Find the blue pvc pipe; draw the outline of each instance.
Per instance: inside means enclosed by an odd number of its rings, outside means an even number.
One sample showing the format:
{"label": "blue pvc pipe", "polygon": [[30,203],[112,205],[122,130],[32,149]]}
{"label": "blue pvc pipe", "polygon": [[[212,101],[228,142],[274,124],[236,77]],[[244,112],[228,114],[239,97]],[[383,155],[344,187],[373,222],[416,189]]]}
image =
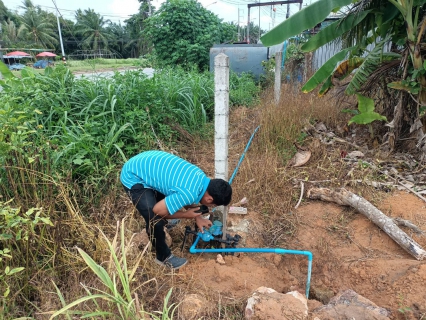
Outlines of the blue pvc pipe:
{"label": "blue pvc pipe", "polygon": [[[225,253],[229,252],[230,253],[246,252],[269,253],[283,254],[306,255],[308,258],[308,270],[306,286],[306,297],[308,300],[309,294],[311,277],[312,267],[312,262],[313,256],[311,252],[307,251],[292,250],[288,249],[274,248],[236,248],[214,249],[197,249],[196,247],[201,237],[199,234],[196,239],[192,246],[190,247],[189,252],[193,254],[198,253]],[[238,171],[239,167],[242,162],[249,147],[253,139],[255,134],[261,126],[258,126],[252,134],[247,144],[231,177],[229,180],[230,185]],[[286,49],[287,42],[285,42],[285,47]],[[283,54],[283,59],[285,56]]]}
{"label": "blue pvc pipe", "polygon": [[283,44],[282,54],[281,69],[284,70],[284,68],[286,56],[287,45],[288,41],[286,39]]}
{"label": "blue pvc pipe", "polygon": [[242,162],[249,147],[253,139],[255,134],[258,130],[260,127],[259,125],[254,131],[251,136],[244,150],[242,155],[241,156],[237,165],[231,177],[228,182],[230,184],[231,184],[238,170],[240,165]]}
{"label": "blue pvc pipe", "polygon": [[309,251],[303,251],[286,249],[276,248],[234,248],[212,249],[197,249],[196,246],[200,239],[200,235],[198,235],[195,241],[191,247],[190,246],[189,252],[193,254],[198,253],[230,253],[247,252],[268,253],[285,254],[304,255],[308,257],[308,270],[306,286],[306,298],[309,298],[310,283],[311,279],[312,265],[313,254]]}

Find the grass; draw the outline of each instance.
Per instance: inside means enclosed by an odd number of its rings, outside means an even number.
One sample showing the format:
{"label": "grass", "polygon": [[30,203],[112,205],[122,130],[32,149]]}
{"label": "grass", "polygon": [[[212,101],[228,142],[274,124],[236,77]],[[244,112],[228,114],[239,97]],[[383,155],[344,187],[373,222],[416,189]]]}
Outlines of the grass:
{"label": "grass", "polygon": [[[212,139],[201,139],[194,134],[193,140],[179,140],[180,136],[173,136],[163,117],[169,113],[182,119],[181,125],[188,129],[204,130],[203,124],[211,120],[211,77],[180,70],[167,70],[147,82],[137,73],[115,76],[114,81],[102,80],[95,83],[88,81],[74,83],[69,70],[63,74],[55,74],[31,83],[32,78],[25,78],[22,86],[15,84],[10,106],[21,103],[27,107],[22,114],[10,114],[10,121],[25,117],[25,125],[30,127],[30,116],[36,108],[44,113],[36,116],[37,124],[46,130],[37,140],[17,138],[13,155],[0,173],[6,173],[17,197],[16,202],[24,208],[37,204],[45,206],[54,225],[37,233],[32,243],[36,245],[38,255],[34,256],[25,272],[28,276],[24,279],[15,278],[7,285],[24,289],[8,300],[8,308],[15,311],[13,316],[22,317],[32,313],[49,316],[62,314],[69,318],[72,312],[85,313],[101,319],[112,313],[123,319],[137,318],[142,311],[165,319],[172,318],[174,309],[187,293],[200,292],[199,285],[193,280],[166,273],[155,265],[152,254],[135,248],[131,237],[143,228],[140,217],[134,215],[134,210],[122,191],[117,177],[124,156],[146,148],[158,148],[156,140],[203,168],[210,176],[214,175],[214,147]],[[261,126],[233,182],[235,202],[244,197],[248,198],[252,210],[266,213],[257,240],[259,246],[281,246],[297,232],[298,225],[297,216],[291,213],[300,194],[299,181],[327,180],[326,186],[344,182],[348,167],[340,158],[340,150],[326,147],[304,131],[306,124],[322,122],[330,129],[348,120],[337,110],[334,101],[317,98],[314,94],[302,95],[295,84],[283,84],[282,101],[277,107],[273,102],[273,91],[265,91],[258,106],[251,107],[238,105],[232,107],[230,116],[229,167],[231,173],[255,128]],[[206,315],[207,319],[242,319],[244,311],[244,300],[227,304],[219,303]],[[294,141],[312,150],[313,154],[308,167],[294,168],[287,164],[295,152]],[[12,136],[12,132],[19,131],[22,136],[29,129],[16,122],[16,128],[1,127],[6,136]],[[353,171],[353,180],[372,173],[370,168],[357,167]],[[16,267],[23,266],[25,255],[15,255]],[[113,61],[94,62],[95,67],[115,65]],[[117,222],[126,219],[126,227],[115,228]],[[174,113],[175,109],[183,105],[187,108]],[[4,195],[11,190],[0,189]],[[348,221],[342,220],[338,224],[345,225]],[[238,99],[247,98],[237,93]],[[245,88],[236,88],[240,94]],[[34,144],[38,147],[34,150],[29,147]]]}
{"label": "grass", "polygon": [[[66,66],[73,74],[91,72],[109,71],[113,71],[122,69],[126,69],[141,68],[150,67],[149,62],[145,59],[130,58],[126,59],[113,59],[95,58],[97,59],[73,60],[67,60]],[[36,73],[43,74],[45,69],[39,69],[28,67]],[[21,71],[12,71],[17,77],[21,77]],[[63,65],[62,61],[55,61],[55,65]]]}
{"label": "grass", "polygon": [[103,59],[99,58],[97,59],[75,60],[67,60],[67,66],[73,73],[86,72],[95,72],[105,70],[115,70],[121,68],[141,68],[148,67],[149,63],[144,59]]}

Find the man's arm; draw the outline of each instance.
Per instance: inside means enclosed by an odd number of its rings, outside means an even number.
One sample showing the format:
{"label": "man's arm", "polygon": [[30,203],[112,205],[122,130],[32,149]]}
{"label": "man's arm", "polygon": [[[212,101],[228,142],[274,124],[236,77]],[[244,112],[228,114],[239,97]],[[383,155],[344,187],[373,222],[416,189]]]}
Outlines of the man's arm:
{"label": "man's arm", "polygon": [[157,215],[158,215],[165,219],[173,219],[192,218],[196,218],[196,217],[201,215],[201,213],[196,213],[195,211],[199,210],[199,206],[193,207],[189,209],[186,211],[182,211],[180,210],[176,212],[172,215],[170,215],[168,210],[164,199],[156,203],[156,204],[153,208],[153,212]]}
{"label": "man's arm", "polygon": [[183,211],[179,210],[172,215],[169,214],[164,198],[156,204],[153,208],[153,212],[158,215],[165,219],[180,219],[184,218],[187,219],[194,218],[197,225],[202,233],[204,227],[210,227],[212,224],[210,220],[202,218],[200,213],[194,212],[199,210],[199,206],[186,210],[188,211]]}

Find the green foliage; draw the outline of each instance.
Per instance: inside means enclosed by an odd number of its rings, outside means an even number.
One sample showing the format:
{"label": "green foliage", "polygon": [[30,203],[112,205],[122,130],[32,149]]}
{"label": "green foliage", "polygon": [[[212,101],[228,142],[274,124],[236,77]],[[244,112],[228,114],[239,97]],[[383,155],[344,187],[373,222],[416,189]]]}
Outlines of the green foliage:
{"label": "green foliage", "polygon": [[349,125],[353,123],[362,124],[369,124],[374,121],[379,120],[383,121],[387,121],[386,117],[374,112],[374,100],[370,98],[357,94],[358,102],[358,106],[359,114],[356,115],[349,120]]}
{"label": "green foliage", "polygon": [[[2,245],[0,251],[0,261],[5,268],[6,269],[0,271],[0,280],[3,284],[5,289],[2,293],[4,298],[7,298],[10,292],[10,288],[9,281],[11,281],[13,275],[21,272],[26,268],[14,265],[14,254],[15,255],[23,259],[22,253],[26,253],[25,248],[29,246],[30,238],[36,234],[36,228],[45,225],[53,226],[53,225],[49,218],[45,216],[42,208],[32,208],[25,212],[21,212],[20,208],[13,208],[8,204],[12,201],[0,202],[0,238]],[[17,262],[20,259],[15,259]]]}
{"label": "green foliage", "polygon": [[291,42],[293,43],[289,43],[286,50],[286,56],[285,58],[286,62],[289,61],[294,61],[298,63],[300,63],[304,60],[305,56],[304,53],[301,48],[302,48],[303,43],[297,43]]}
{"label": "green foliage", "polygon": [[[0,96],[0,157],[7,166],[7,171],[0,171],[0,190],[10,197],[28,193],[28,178],[23,178],[17,167],[31,170],[42,169],[44,174],[58,176],[68,176],[77,181],[91,185],[104,185],[103,181],[120,166],[128,158],[144,150],[171,146],[177,134],[176,124],[194,134],[205,132],[206,125],[214,119],[214,89],[213,74],[209,72],[200,73],[195,69],[187,71],[179,67],[159,69],[151,79],[140,71],[117,73],[110,79],[102,78],[92,80],[86,79],[76,80],[66,67],[59,65],[53,69],[47,68],[43,74],[24,72],[21,79],[17,78],[6,80],[3,92]],[[233,75],[230,82],[231,103],[239,105],[252,105],[258,100],[259,89],[252,78],[247,75],[238,76]],[[35,194],[44,189],[39,187]]]}
{"label": "green foliage", "polygon": [[214,43],[219,43],[222,37],[222,31],[221,22],[219,18],[211,12],[205,9],[200,3],[195,0],[171,0],[163,3],[158,11],[153,16],[148,19],[148,24],[147,33],[154,45],[156,54],[159,62],[163,65],[181,65],[188,66],[194,64],[201,70],[207,69],[209,62],[209,51]]}
{"label": "green foliage", "polygon": [[310,38],[302,47],[303,52],[309,52],[313,51],[330,42],[340,37],[347,32],[356,25],[360,23],[367,15],[370,11],[364,11],[359,14],[354,14],[350,15],[344,19],[336,21],[323,29],[319,31],[319,33]]}
{"label": "green foliage", "polygon": [[319,0],[304,8],[288,18],[260,38],[262,42],[265,46],[270,46],[281,43],[291,37],[299,35],[304,31],[313,27],[324,20],[331,12],[344,6],[351,4],[352,0]]}
{"label": "green foliage", "polygon": [[84,48],[95,50],[108,48],[108,41],[112,40],[112,36],[106,28],[106,25],[110,23],[110,20],[106,20],[98,13],[96,13],[93,9],[83,10],[79,9],[76,13],[76,18],[77,22],[75,27],[78,34],[79,34],[84,38],[82,43]]}
{"label": "green foliage", "polygon": [[231,106],[253,106],[259,102],[260,86],[256,84],[253,75],[246,73],[242,73],[239,75],[231,71],[230,76],[230,93],[229,97]]}
{"label": "green foliage", "polygon": [[383,45],[389,41],[389,37],[385,38],[374,46],[374,47],[367,55],[364,59],[361,65],[356,69],[355,73],[352,78],[345,91],[349,95],[353,94],[360,89],[362,85],[366,82],[367,78],[374,72],[383,60]]}
{"label": "green foliage", "polygon": [[[410,76],[406,79],[402,79],[402,80],[389,83],[388,82],[388,87],[396,90],[400,90],[408,92],[414,95],[416,95],[420,93],[421,88],[421,84],[418,79],[420,79],[426,75],[426,61],[425,59],[421,68],[415,69],[409,68],[408,72]],[[425,105],[425,103],[422,104]]]}
{"label": "green foliage", "polygon": [[348,48],[337,53],[332,57],[318,69],[315,73],[306,83],[302,88],[302,91],[305,93],[309,92],[316,88],[320,84],[327,80],[336,67],[337,63],[343,60],[347,54],[352,48]]}
{"label": "green foliage", "polygon": [[[0,62],[0,72],[5,79],[9,79],[15,77],[13,74],[5,64],[1,61]],[[4,84],[4,81],[0,81],[0,84]]]}
{"label": "green foliage", "polygon": [[[79,253],[89,268],[98,278],[105,288],[104,290],[96,289],[97,293],[93,294],[91,288],[85,286],[87,296],[82,297],[66,305],[62,294],[56,286],[57,293],[64,306],[59,310],[53,313],[50,320],[62,314],[77,314],[86,318],[97,316],[106,316],[119,315],[121,319],[142,319],[147,313],[139,304],[134,301],[137,296],[136,290],[151,280],[141,284],[135,281],[135,274],[146,251],[145,250],[137,257],[136,262],[130,270],[128,264],[126,255],[132,243],[126,244],[124,219],[122,220],[121,225],[112,241],[100,230],[102,236],[108,247],[110,254],[109,264],[106,269],[102,265],[95,262],[86,252],[77,247]],[[162,316],[160,317],[152,315],[155,319],[172,319],[176,307],[168,306],[168,302],[172,293],[172,289],[170,289],[164,300],[163,311],[158,313]],[[70,310],[75,307],[88,301],[94,302],[95,310]],[[101,308],[96,301],[101,299],[107,301],[106,307]]]}

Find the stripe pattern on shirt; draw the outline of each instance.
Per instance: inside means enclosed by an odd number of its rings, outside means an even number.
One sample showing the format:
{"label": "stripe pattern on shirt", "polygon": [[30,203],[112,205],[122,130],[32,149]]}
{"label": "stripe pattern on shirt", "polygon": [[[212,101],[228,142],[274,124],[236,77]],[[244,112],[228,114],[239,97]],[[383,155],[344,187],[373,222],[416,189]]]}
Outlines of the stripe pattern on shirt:
{"label": "stripe pattern on shirt", "polygon": [[165,195],[165,201],[169,214],[173,214],[184,206],[193,204],[199,202],[207,189],[208,183],[211,181],[201,169],[181,158],[166,152],[160,151],[146,151],[129,159],[124,165],[121,172],[120,179],[123,185],[130,189],[134,184],[143,184],[144,187],[153,189]]}

